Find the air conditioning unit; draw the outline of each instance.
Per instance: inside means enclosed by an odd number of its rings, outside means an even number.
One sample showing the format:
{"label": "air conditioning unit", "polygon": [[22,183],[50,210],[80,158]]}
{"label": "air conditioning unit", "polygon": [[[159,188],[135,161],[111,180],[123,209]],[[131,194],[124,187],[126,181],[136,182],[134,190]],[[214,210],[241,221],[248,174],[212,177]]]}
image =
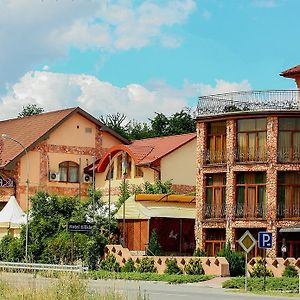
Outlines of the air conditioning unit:
{"label": "air conditioning unit", "polygon": [[92,183],[93,179],[92,176],[91,176],[88,174],[83,174],[83,182],[86,183]]}
{"label": "air conditioning unit", "polygon": [[59,173],[53,172],[49,172],[49,181],[59,181],[60,175]]}

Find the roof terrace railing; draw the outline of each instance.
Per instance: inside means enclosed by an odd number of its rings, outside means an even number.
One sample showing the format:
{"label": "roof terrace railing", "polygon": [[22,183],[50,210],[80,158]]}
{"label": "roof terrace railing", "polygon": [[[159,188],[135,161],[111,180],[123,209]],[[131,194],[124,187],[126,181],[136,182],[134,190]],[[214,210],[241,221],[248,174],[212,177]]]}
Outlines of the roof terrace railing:
{"label": "roof terrace railing", "polygon": [[264,91],[246,91],[226,93],[199,97],[198,104],[195,113],[195,118],[196,118],[202,115],[213,115],[223,113],[243,111],[279,110],[293,110],[298,109],[298,104],[300,97],[300,90],[268,90]]}

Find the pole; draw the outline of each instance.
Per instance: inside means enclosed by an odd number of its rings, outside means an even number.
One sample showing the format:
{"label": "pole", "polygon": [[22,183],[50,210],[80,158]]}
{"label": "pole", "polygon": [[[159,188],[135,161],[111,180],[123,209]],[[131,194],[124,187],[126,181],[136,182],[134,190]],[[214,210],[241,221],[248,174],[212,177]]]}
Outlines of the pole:
{"label": "pole", "polygon": [[2,134],[1,136],[3,139],[7,139],[13,141],[21,146],[25,153],[26,161],[26,205],[26,218],[25,245],[25,257],[26,263],[28,260],[28,240],[29,230],[28,226],[29,216],[29,163],[28,152],[24,145],[22,143],[6,134]]}
{"label": "pole", "polygon": [[126,247],[125,236],[125,201],[126,203],[125,196],[125,174],[123,177],[123,186],[124,192],[123,190],[124,195],[123,193],[124,198],[123,207],[123,245],[121,246]]}
{"label": "pole", "polygon": [[[79,177],[79,202],[81,199],[81,180]],[[81,156],[79,159],[79,170],[81,170]]]}
{"label": "pole", "polygon": [[248,273],[247,266],[247,254],[249,253],[245,252],[245,291],[247,291],[247,277]]}
{"label": "pole", "polygon": [[93,207],[93,220],[95,223],[95,156],[93,156],[93,173],[92,177],[93,175],[92,181],[93,179],[93,191],[92,195]]}
{"label": "pole", "polygon": [[265,292],[266,290],[266,274],[267,270],[266,263],[266,249],[264,249],[264,271],[263,284],[263,288]]}
{"label": "pole", "polygon": [[108,205],[109,213],[108,211],[109,222],[108,227],[109,225],[109,237],[111,234],[111,184],[112,174],[111,157],[111,152],[109,155],[109,188],[108,201]]}

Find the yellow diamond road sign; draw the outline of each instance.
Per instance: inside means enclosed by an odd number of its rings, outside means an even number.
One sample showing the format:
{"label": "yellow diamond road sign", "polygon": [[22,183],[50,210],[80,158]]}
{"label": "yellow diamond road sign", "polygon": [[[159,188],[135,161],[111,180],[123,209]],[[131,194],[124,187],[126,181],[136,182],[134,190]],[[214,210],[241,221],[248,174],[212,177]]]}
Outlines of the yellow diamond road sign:
{"label": "yellow diamond road sign", "polygon": [[257,242],[250,232],[247,230],[238,241],[240,246],[241,246],[246,253],[248,253],[252,250],[256,243]]}

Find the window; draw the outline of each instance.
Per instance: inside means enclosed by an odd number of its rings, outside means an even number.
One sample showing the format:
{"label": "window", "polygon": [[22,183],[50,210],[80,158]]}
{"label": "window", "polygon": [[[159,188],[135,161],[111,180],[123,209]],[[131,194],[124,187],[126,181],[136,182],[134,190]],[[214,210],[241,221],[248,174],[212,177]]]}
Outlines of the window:
{"label": "window", "polygon": [[206,229],[205,236],[206,234],[205,245],[205,251],[208,257],[209,256],[217,256],[217,255],[222,249],[226,242],[226,234],[225,229]]}
{"label": "window", "polygon": [[277,213],[278,218],[295,218],[293,217],[299,218],[300,214],[300,172],[278,172],[278,194]]}
{"label": "window", "polygon": [[123,174],[122,169],[123,158],[122,155],[119,155],[117,158],[117,179],[121,179]]}
{"label": "window", "polygon": [[214,122],[208,124],[208,129],[207,150],[207,162],[210,163],[222,163],[226,162],[226,122]]}
{"label": "window", "polygon": [[143,177],[144,173],[143,175],[143,171],[142,167],[139,166],[135,166],[135,177]]}
{"label": "window", "polygon": [[280,162],[289,162],[293,161],[300,162],[300,118],[279,118],[279,127],[278,150],[278,158]]}
{"label": "window", "polygon": [[259,119],[248,119],[238,120],[238,160],[242,162],[247,161],[266,161],[266,118],[261,118]]}
{"label": "window", "polygon": [[124,164],[126,164],[125,167],[127,169],[123,170],[125,174],[126,171],[125,177],[127,178],[131,178],[131,177],[132,161],[130,156],[126,153],[125,156],[125,160]]}
{"label": "window", "polygon": [[266,191],[266,174],[263,172],[251,172],[247,173],[246,172],[237,174],[236,195],[236,218],[263,218],[265,213]]}
{"label": "window", "polygon": [[114,175],[114,165],[113,161],[112,161],[107,173],[106,178],[106,180],[113,179]]}
{"label": "window", "polygon": [[225,174],[211,174],[207,176],[206,183],[206,193],[205,214],[205,218],[224,218],[225,216],[225,210],[226,188],[226,178]]}
{"label": "window", "polygon": [[61,163],[60,162],[59,167],[60,181],[65,182],[72,182],[74,183],[79,182],[79,166],[77,163],[70,161],[66,161]]}

